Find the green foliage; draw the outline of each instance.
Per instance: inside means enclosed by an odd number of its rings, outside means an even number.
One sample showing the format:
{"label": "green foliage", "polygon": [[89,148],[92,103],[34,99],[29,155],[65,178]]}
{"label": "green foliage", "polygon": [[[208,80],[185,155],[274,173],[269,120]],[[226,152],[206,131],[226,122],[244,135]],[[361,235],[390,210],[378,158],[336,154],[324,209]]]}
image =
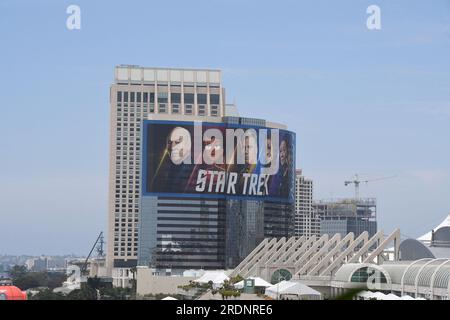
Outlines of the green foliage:
{"label": "green foliage", "polygon": [[100,297],[100,300],[130,300],[135,299],[135,295],[133,290],[129,288],[105,288],[95,289],[91,287],[86,285],[81,288],[72,291],[66,295],[62,293],[56,293],[52,290],[47,288],[41,290],[36,294],[30,297],[30,300],[98,300]]}
{"label": "green foliage", "polygon": [[86,286],[90,288],[97,289],[99,289],[101,287],[101,283],[99,278],[97,277],[89,277],[87,280]]}
{"label": "green foliage", "polygon": [[48,279],[46,286],[52,289],[59,287],[61,287],[64,281],[66,281],[67,277],[65,273],[59,273],[55,272],[53,273],[47,273],[47,281]]}
{"label": "green foliage", "polygon": [[189,291],[193,289],[201,289],[205,290],[208,289],[212,289],[212,281],[210,281],[210,283],[203,284],[194,282],[190,280],[188,285],[182,285],[176,286],[179,288],[185,291]]}
{"label": "green foliage", "polygon": [[169,296],[175,298],[179,300],[183,300],[184,298],[184,296],[179,294],[172,294],[170,295],[162,293],[158,293],[156,294],[148,294],[144,295],[144,298],[146,298],[149,300],[161,300]]}
{"label": "green foliage", "polygon": [[44,272],[29,272],[16,278],[13,280],[13,284],[22,290],[26,290],[32,288],[42,287],[46,287],[48,283],[48,278],[46,273]]}
{"label": "green foliage", "polygon": [[66,297],[67,300],[97,300],[98,296],[97,297],[97,292],[94,288],[86,287],[82,289],[77,289],[70,292]]}
{"label": "green foliage", "polygon": [[231,297],[233,297],[235,298],[240,296],[241,295],[240,291],[236,290],[222,289],[219,291],[221,295],[223,300],[227,299]]}
{"label": "green foliage", "polygon": [[22,290],[26,290],[31,288],[46,287],[53,289],[53,288],[60,287],[65,280],[67,276],[63,273],[35,272],[28,272],[24,266],[14,266],[10,272],[13,282],[13,284]]}
{"label": "green foliage", "polygon": [[14,265],[9,271],[8,273],[9,273],[13,281],[23,276],[27,273],[27,271],[26,267],[22,265],[23,266],[18,265]]}
{"label": "green foliage", "polygon": [[356,289],[351,289],[346,291],[345,293],[341,295],[336,297],[334,300],[353,300],[356,295],[365,289],[366,288],[354,288]]}
{"label": "green foliage", "polygon": [[224,280],[223,287],[222,285],[222,290],[228,290],[226,291],[233,290],[234,290],[234,286],[232,282],[227,280]]}
{"label": "green foliage", "polygon": [[137,267],[133,267],[129,269],[132,274],[133,278],[131,280],[132,288],[135,292],[136,291],[137,285],[137,281],[136,277],[137,271]]}
{"label": "green foliage", "polygon": [[[31,300],[109,300],[131,300],[136,298],[135,290],[131,288],[116,288],[104,287],[104,284],[96,277],[88,278],[87,283],[82,283],[81,288],[74,290],[67,294],[53,292],[52,288],[45,288],[40,290],[29,299]],[[53,281],[55,285],[59,284],[55,287],[60,287],[58,277],[54,275],[42,273],[27,273],[22,279],[21,281],[28,281],[29,278],[36,280],[38,274],[47,276],[46,281],[39,281],[33,284],[33,288],[36,283],[43,284],[49,284]]]}
{"label": "green foliage", "polygon": [[181,289],[185,291],[189,291],[194,288],[194,286],[190,284],[188,285],[179,285],[178,288]]}
{"label": "green foliage", "polygon": [[134,290],[131,288],[99,288],[101,300],[132,300],[136,299],[136,295]]}
{"label": "green foliage", "polygon": [[66,298],[66,296],[65,295],[61,293],[56,293],[52,291],[54,290],[47,288],[40,290],[39,292],[29,297],[30,300],[65,300]]}
{"label": "green foliage", "polygon": [[242,276],[238,275],[237,276],[230,278],[230,282],[231,284],[235,284],[245,279]]}

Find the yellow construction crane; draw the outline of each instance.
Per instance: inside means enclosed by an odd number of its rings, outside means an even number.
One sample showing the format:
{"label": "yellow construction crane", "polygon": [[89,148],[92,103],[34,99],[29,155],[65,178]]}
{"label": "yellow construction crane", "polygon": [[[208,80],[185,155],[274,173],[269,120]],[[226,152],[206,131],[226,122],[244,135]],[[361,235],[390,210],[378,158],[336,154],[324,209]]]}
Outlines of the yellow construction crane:
{"label": "yellow construction crane", "polygon": [[358,200],[359,198],[359,187],[361,183],[365,183],[383,180],[395,178],[396,176],[397,175],[391,176],[378,178],[374,179],[366,180],[360,180],[359,176],[360,175],[356,174],[353,180],[346,181],[344,182],[345,186],[347,186],[351,184],[354,184],[355,188],[355,199]]}

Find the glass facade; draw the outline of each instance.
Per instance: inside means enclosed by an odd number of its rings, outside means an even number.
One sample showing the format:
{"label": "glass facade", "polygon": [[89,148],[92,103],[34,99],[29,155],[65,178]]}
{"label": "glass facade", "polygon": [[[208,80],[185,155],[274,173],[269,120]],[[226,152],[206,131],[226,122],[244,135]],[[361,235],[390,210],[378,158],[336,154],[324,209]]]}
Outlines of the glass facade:
{"label": "glass facade", "polygon": [[351,282],[362,283],[367,283],[370,277],[370,281],[374,283],[387,283],[387,280],[385,275],[379,271],[373,268],[367,267],[363,267],[354,272],[351,277]]}
{"label": "glass facade", "polygon": [[333,235],[337,233],[344,235],[348,233],[353,232],[356,237],[365,231],[367,231],[370,237],[374,236],[377,231],[377,221],[371,221],[363,220],[359,218],[351,217],[337,217],[323,217],[320,223],[321,234]]}
{"label": "glass facade", "polygon": [[143,197],[141,217],[141,233],[138,265],[150,266],[160,269],[172,269],[176,270],[195,269],[222,269],[225,264],[225,239],[226,205],[223,199],[210,199],[206,200],[188,199],[177,197]]}
{"label": "glass facade", "polygon": [[226,244],[227,260],[227,267],[232,268],[241,262],[264,238],[264,207],[262,201],[244,200],[227,200],[227,240]]}
{"label": "glass facade", "polygon": [[278,283],[282,281],[289,281],[292,277],[292,273],[285,269],[277,269],[273,274],[271,278],[271,283],[274,284]]}
{"label": "glass facade", "polygon": [[[293,206],[259,200],[232,200],[225,198],[199,198],[148,196],[142,196],[141,183],[142,174],[141,161],[142,155],[141,136],[143,121],[151,114],[169,114],[223,117],[223,102],[220,86],[202,87],[183,83],[184,88],[176,85],[152,82],[137,86],[117,84],[112,87],[111,98],[111,108],[114,124],[111,139],[111,160],[110,195],[111,201],[110,210],[108,256],[112,267],[127,268],[135,266],[138,259],[140,265],[150,265],[158,268],[179,270],[192,269],[221,269],[234,267],[244,258],[266,237],[280,237],[293,235],[290,231],[293,226]],[[263,119],[237,118],[222,118],[224,122],[249,125],[266,126]]]}
{"label": "glass facade", "polygon": [[169,269],[176,274],[178,269],[180,275],[184,269],[226,269],[235,267],[265,238],[277,238],[293,236],[294,232],[294,211],[293,204],[286,204],[264,201],[249,200],[205,199],[190,199],[179,197],[164,198],[160,197],[144,196],[142,201],[140,235],[139,258],[138,265],[150,266],[160,270]]}
{"label": "glass facade", "polygon": [[[266,238],[278,238],[294,236],[295,226],[294,220],[295,204],[286,200],[250,199],[238,199],[230,197],[188,197],[184,194],[166,194],[143,194],[141,200],[139,236],[138,265],[151,267],[163,273],[169,268],[172,274],[179,274],[188,269],[228,269],[236,267],[258,244]],[[225,117],[221,119],[225,123],[248,125],[265,127],[266,121],[259,119],[232,117]],[[184,113],[188,114],[192,105],[184,104]]]}

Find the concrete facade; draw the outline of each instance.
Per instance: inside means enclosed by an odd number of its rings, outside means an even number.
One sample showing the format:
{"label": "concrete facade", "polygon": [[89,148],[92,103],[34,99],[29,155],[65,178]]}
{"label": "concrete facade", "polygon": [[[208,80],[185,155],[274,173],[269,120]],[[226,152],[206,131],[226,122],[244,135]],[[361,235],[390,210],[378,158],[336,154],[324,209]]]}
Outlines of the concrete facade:
{"label": "concrete facade", "polygon": [[313,181],[303,176],[302,170],[296,170],[295,189],[295,237],[305,236],[309,237],[320,235],[320,219],[316,215],[313,208]]}
{"label": "concrete facade", "polygon": [[137,267],[137,289],[136,294],[143,296],[149,294],[157,294],[161,293],[166,294],[177,294],[179,290],[178,286],[184,285],[188,285],[189,281],[197,279],[194,277],[170,276],[159,276],[153,275],[153,270],[147,267]]}

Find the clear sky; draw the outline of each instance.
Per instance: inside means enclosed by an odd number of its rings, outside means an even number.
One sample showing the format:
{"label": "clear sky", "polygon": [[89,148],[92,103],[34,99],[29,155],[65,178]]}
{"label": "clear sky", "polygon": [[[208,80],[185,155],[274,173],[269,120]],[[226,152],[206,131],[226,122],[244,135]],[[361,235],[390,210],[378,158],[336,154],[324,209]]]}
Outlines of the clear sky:
{"label": "clear sky", "polygon": [[[68,253],[87,254],[99,231],[106,230],[107,218],[109,91],[115,65],[134,64],[143,66],[221,68],[229,102],[235,99],[242,116],[260,117],[287,124],[297,135],[297,165],[315,182],[315,199],[353,196],[353,188],[344,186],[344,181],[357,173],[367,178],[397,175],[397,178],[361,186],[361,196],[378,197],[379,228],[388,232],[399,226],[405,236],[417,237],[442,221],[450,211],[450,0],[370,0],[251,1],[235,0],[169,1],[124,1],[0,0],[0,151],[0,254],[61,254]],[[373,3],[381,7],[382,30],[370,32],[366,26],[366,8]],[[81,6],[81,30],[69,31],[66,27],[66,9],[71,3]]]}

